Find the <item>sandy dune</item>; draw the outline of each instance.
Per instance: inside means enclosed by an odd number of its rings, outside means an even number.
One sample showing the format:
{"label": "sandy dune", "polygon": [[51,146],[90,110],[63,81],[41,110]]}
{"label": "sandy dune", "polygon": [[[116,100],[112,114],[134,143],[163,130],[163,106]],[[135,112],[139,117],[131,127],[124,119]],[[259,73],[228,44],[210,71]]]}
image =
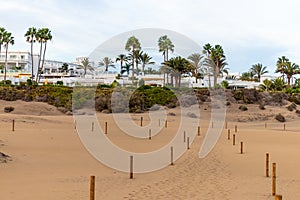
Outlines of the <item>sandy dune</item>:
{"label": "sandy dune", "polygon": [[[53,107],[41,103],[7,102],[1,101],[0,126],[0,151],[11,156],[12,161],[5,163],[0,163],[0,199],[6,200],[41,199],[49,200],[58,199],[89,199],[89,175],[96,175],[96,199],[199,199],[203,200],[220,199],[236,200],[259,199],[270,200],[275,198],[271,195],[271,178],[265,178],[265,153],[270,153],[271,162],[277,162],[277,190],[285,199],[296,200],[300,199],[300,156],[300,133],[299,118],[297,114],[289,111],[284,107],[268,107],[263,111],[259,110],[257,105],[248,105],[249,110],[242,112],[238,110],[238,105],[230,105],[227,114],[228,127],[233,132],[235,124],[239,127],[236,135],[237,143],[234,147],[231,140],[227,140],[227,129],[224,128],[216,146],[205,159],[199,159],[198,155],[199,149],[204,139],[206,131],[209,125],[210,110],[208,105],[202,105],[200,116],[201,136],[197,136],[191,146],[180,159],[176,160],[175,164],[158,171],[144,174],[135,174],[134,179],[130,180],[128,174],[111,169],[102,164],[91,156],[82,144],[74,127],[74,121],[72,117],[63,115]],[[105,120],[110,123],[108,137],[116,145],[128,150],[143,152],[156,149],[162,146],[172,138],[172,133],[177,129],[179,120],[179,109],[167,110],[176,114],[176,116],[168,116],[168,128],[164,128],[161,133],[150,140],[133,138],[122,133],[115,125],[111,114],[96,114],[102,127]],[[275,121],[274,115],[280,112],[287,117],[286,130],[283,130],[283,124]],[[146,126],[149,121],[149,115],[145,114],[132,114],[133,119],[138,124],[142,115]],[[16,114],[12,113],[7,114],[2,112],[4,105],[14,105]],[[240,154],[240,141],[244,142],[244,154]],[[16,121],[14,133],[11,130],[12,118]],[[42,114],[40,110],[48,110],[46,115]],[[266,121],[261,121],[262,116]]]}

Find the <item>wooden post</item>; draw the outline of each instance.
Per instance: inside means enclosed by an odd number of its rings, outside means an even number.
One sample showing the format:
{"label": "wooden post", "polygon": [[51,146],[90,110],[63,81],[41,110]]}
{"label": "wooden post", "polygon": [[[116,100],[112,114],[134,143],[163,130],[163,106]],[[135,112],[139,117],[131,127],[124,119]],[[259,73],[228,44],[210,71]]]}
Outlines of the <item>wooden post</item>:
{"label": "wooden post", "polygon": [[149,129],[149,140],[151,140],[151,129]]}
{"label": "wooden post", "polygon": [[171,165],[174,165],[173,160],[173,146],[171,146]]}
{"label": "wooden post", "polygon": [[241,141],[241,146],[240,149],[242,155],[243,153],[243,141]]}
{"label": "wooden post", "polygon": [[75,123],[74,121],[75,124],[74,129],[76,130],[77,123],[75,119]]}
{"label": "wooden post", "polygon": [[15,120],[12,120],[12,131],[15,131]]}
{"label": "wooden post", "polygon": [[201,130],[199,125],[198,127],[198,136],[202,135],[201,134]]}
{"label": "wooden post", "polygon": [[283,128],[285,132],[286,128],[286,124],[284,122],[284,128]]}
{"label": "wooden post", "polygon": [[133,179],[133,156],[130,156],[130,179]]}
{"label": "wooden post", "polygon": [[227,139],[230,140],[230,129],[228,129],[228,135]]}
{"label": "wooden post", "polygon": [[94,130],[94,122],[92,122],[92,133]]}
{"label": "wooden post", "polygon": [[167,119],[165,122],[165,128],[167,128]]}
{"label": "wooden post", "polygon": [[187,149],[190,149],[189,141],[189,137],[187,137]]}
{"label": "wooden post", "polygon": [[90,200],[95,200],[95,176],[90,176]]}
{"label": "wooden post", "polygon": [[275,196],[276,194],[276,163],[273,163],[272,166],[272,195]]}
{"label": "wooden post", "polygon": [[183,137],[184,140],[184,144],[186,141],[186,133],[185,130],[183,136],[184,134],[184,139]]}
{"label": "wooden post", "polygon": [[237,125],[235,125],[235,134],[237,131]]}
{"label": "wooden post", "polygon": [[237,135],[233,134],[233,145],[235,145],[236,136]]}
{"label": "wooden post", "polygon": [[213,121],[211,127],[212,129],[213,127]]}
{"label": "wooden post", "polygon": [[282,200],[282,195],[275,195],[275,200]]}
{"label": "wooden post", "polygon": [[229,128],[228,127],[228,122],[226,120],[225,125],[225,129]]}
{"label": "wooden post", "polygon": [[109,133],[107,132],[108,128],[108,125],[106,121],[105,124],[105,134]]}
{"label": "wooden post", "polygon": [[265,128],[267,128],[267,123],[265,121]]}
{"label": "wooden post", "polygon": [[140,125],[142,128],[143,124],[143,117],[141,117],[140,121]]}
{"label": "wooden post", "polygon": [[269,153],[266,153],[266,177],[269,177]]}

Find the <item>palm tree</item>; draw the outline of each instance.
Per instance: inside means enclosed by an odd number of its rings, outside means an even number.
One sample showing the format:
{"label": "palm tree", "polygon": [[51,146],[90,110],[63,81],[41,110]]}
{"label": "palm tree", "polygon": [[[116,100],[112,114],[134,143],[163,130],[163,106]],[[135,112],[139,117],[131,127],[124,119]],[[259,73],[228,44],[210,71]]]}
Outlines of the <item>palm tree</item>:
{"label": "palm tree", "polygon": [[225,62],[226,58],[224,54],[224,53],[223,49],[221,45],[215,45],[211,50],[210,58],[212,61],[213,66],[214,82],[214,87],[218,86],[217,85],[217,78],[219,77],[220,73],[220,69],[226,65],[228,64]]}
{"label": "palm tree", "polygon": [[205,60],[204,61],[205,70],[204,70],[206,75],[208,75],[209,88],[211,88],[211,77],[212,67],[214,64],[212,60],[210,58],[212,47],[210,43],[208,43],[203,46],[203,54],[207,55],[206,56]]}
{"label": "palm tree", "polygon": [[283,80],[284,78],[284,68],[286,68],[286,63],[289,62],[289,59],[284,56],[280,57],[282,58],[278,58],[278,60],[276,64],[277,68],[275,72],[277,73],[281,73],[282,75]]}
{"label": "palm tree", "polygon": [[164,60],[164,62],[168,61],[168,55],[169,51],[174,52],[174,46],[172,42],[168,37],[167,35],[165,35],[161,36],[158,40],[159,52],[163,52]]}
{"label": "palm tree", "polygon": [[280,77],[278,78],[277,78],[273,80],[272,81],[272,86],[275,91],[282,91],[285,86],[284,80]]}
{"label": "palm tree", "polygon": [[187,58],[190,60],[191,65],[193,69],[192,73],[193,75],[196,79],[196,83],[198,83],[198,79],[200,75],[199,72],[199,70],[201,66],[201,61],[203,58],[203,56],[197,53],[195,53],[191,55]]}
{"label": "palm tree", "polygon": [[268,92],[269,91],[274,87],[273,84],[273,82],[267,79],[266,79],[262,82],[264,83],[260,85],[260,88],[263,90]]}
{"label": "palm tree", "polygon": [[151,64],[155,64],[155,62],[151,61],[152,57],[150,57],[147,53],[143,53],[140,58],[140,59],[142,63],[142,76],[144,76],[145,66]]}
{"label": "palm tree", "polygon": [[143,51],[141,51],[138,49],[134,50],[133,55],[131,54],[133,53],[130,54],[134,60],[136,68],[136,74],[139,75],[139,68],[138,66],[140,62]]}
{"label": "palm tree", "polygon": [[[51,31],[47,28],[42,28],[37,31],[36,36],[37,41],[40,43],[40,55],[38,69],[37,73],[36,82],[38,82],[40,78],[40,76],[43,70],[45,58],[45,55],[47,46],[47,42],[51,40],[52,40],[52,36]],[[44,43],[44,47],[43,54],[42,53],[43,45]],[[41,59],[42,58],[44,59]]]}
{"label": "palm tree", "polygon": [[84,78],[87,72],[87,70],[92,71],[94,71],[94,68],[92,67],[88,58],[84,58],[81,62],[81,65],[79,65],[79,69],[83,69],[84,71]]}
{"label": "palm tree", "polygon": [[300,74],[300,70],[299,65],[295,64],[296,63],[286,62],[286,66],[283,69],[284,74],[286,74],[287,78],[288,86],[290,86],[290,82],[293,75],[298,74]]}
{"label": "palm tree", "polygon": [[[125,50],[129,51],[130,52],[131,52],[132,59],[131,57],[132,63],[132,69],[134,69],[134,64],[135,60],[134,53],[135,50],[140,50],[141,46],[140,42],[139,41],[135,36],[131,36],[127,41],[125,46]],[[132,83],[134,80],[134,70],[132,70]]]}
{"label": "palm tree", "polygon": [[125,66],[124,65],[121,71],[121,74],[125,73],[126,71],[127,73],[127,78],[129,75],[129,73],[132,66],[132,63],[127,63],[126,61]]}
{"label": "palm tree", "polygon": [[174,72],[175,78],[175,83],[176,87],[180,87],[181,82],[181,78],[182,74],[187,73],[192,71],[192,67],[189,61],[186,59],[179,56],[178,57],[172,58],[168,61],[164,62],[163,64],[173,69],[175,73]]}
{"label": "palm tree", "polygon": [[105,66],[105,72],[108,72],[108,68],[110,67],[114,67],[113,61],[108,57],[104,57],[99,63],[99,66]]}
{"label": "palm tree", "polygon": [[8,32],[5,32],[3,35],[3,40],[4,48],[6,49],[5,60],[4,78],[4,82],[6,85],[6,74],[8,66],[7,65],[8,49],[9,44],[14,45],[14,37],[12,37],[12,33]]}
{"label": "palm tree", "polygon": [[0,59],[1,57],[1,50],[2,46],[4,43],[3,38],[6,33],[6,32],[5,28],[1,27],[0,28]]}
{"label": "palm tree", "polygon": [[257,64],[252,65],[251,69],[250,70],[252,71],[253,75],[257,75],[258,81],[259,82],[260,82],[261,76],[262,75],[268,73],[267,69],[266,71],[267,67],[265,65],[263,68],[263,65],[259,63]]}
{"label": "palm tree", "polygon": [[31,46],[31,66],[32,64],[31,69],[31,80],[33,80],[34,72],[33,54],[33,45],[35,41],[35,36],[36,38],[37,31],[35,27],[32,27],[28,29],[24,36],[25,38],[26,36],[26,42],[29,42]]}
{"label": "palm tree", "polygon": [[129,57],[124,54],[122,54],[118,55],[118,57],[116,58],[116,62],[120,61],[120,70],[121,72],[120,73],[122,74],[123,67],[123,63],[128,61],[129,59]]}

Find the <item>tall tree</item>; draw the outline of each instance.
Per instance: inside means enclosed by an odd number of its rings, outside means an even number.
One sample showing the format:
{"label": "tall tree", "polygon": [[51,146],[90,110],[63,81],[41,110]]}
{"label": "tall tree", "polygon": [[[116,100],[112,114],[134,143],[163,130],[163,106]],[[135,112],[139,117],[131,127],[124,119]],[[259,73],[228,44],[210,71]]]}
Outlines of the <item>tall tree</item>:
{"label": "tall tree", "polygon": [[94,68],[92,67],[88,58],[84,58],[81,62],[81,65],[79,65],[79,69],[83,69],[84,71],[84,78],[86,76],[87,70],[92,71],[94,71]]}
{"label": "tall tree", "polygon": [[125,65],[125,67],[124,65],[121,71],[121,74],[125,73],[126,72],[127,72],[127,76],[129,76],[129,73],[132,66],[132,63],[130,63],[126,62]]}
{"label": "tall tree", "polygon": [[265,65],[263,68],[263,65],[259,63],[257,64],[252,65],[251,69],[250,70],[252,71],[253,75],[257,75],[258,81],[259,82],[260,82],[261,76],[262,75],[268,73],[267,69],[266,71],[267,67]]}
{"label": "tall tree", "polygon": [[150,57],[147,53],[143,53],[142,55],[141,53],[140,59],[142,63],[142,75],[144,76],[145,67],[146,65],[155,64],[155,62],[151,61],[152,57]]}
{"label": "tall tree", "polygon": [[8,53],[8,48],[9,44],[14,45],[14,36],[13,38],[12,33],[8,32],[5,32],[3,35],[3,40],[4,48],[6,49],[5,58],[5,62],[4,77],[4,82],[6,85],[6,77],[8,65],[7,61]]}
{"label": "tall tree", "polygon": [[3,39],[5,34],[6,34],[6,32],[5,28],[1,27],[0,28],[0,60],[1,58],[1,52],[2,46],[4,43]]}
{"label": "tall tree", "polygon": [[196,83],[198,83],[198,79],[200,76],[199,70],[201,66],[201,62],[203,58],[203,56],[198,53],[193,53],[195,54],[191,54],[188,58],[189,59],[193,70],[192,69],[192,74],[195,78],[196,79]]}
{"label": "tall tree", "polygon": [[136,49],[135,51],[134,49],[133,55],[130,54],[134,59],[136,70],[135,68],[137,76],[139,75],[139,66],[138,66],[140,62],[141,58],[141,56],[143,52],[138,49]]}
{"label": "tall tree", "polygon": [[[40,44],[40,54],[38,68],[37,76],[36,78],[36,82],[39,82],[41,74],[43,70],[45,58],[46,50],[47,46],[47,42],[51,40],[52,40],[52,36],[51,31],[47,28],[41,28],[40,30],[39,28],[36,34],[36,38],[37,40]],[[44,48],[43,46],[44,43]],[[42,52],[43,49],[43,54]]]}
{"label": "tall tree", "polygon": [[287,77],[287,81],[289,87],[290,85],[291,79],[293,75],[300,74],[300,70],[299,65],[295,64],[296,63],[287,62],[286,65],[283,70],[284,73]]}
{"label": "tall tree", "polygon": [[35,27],[32,27],[28,29],[24,36],[25,38],[26,36],[26,42],[29,42],[31,46],[31,80],[33,80],[34,72],[34,68],[33,53],[33,44],[35,43],[36,39],[35,40],[37,32],[37,31]]}
{"label": "tall tree", "polygon": [[217,80],[220,74],[220,70],[225,66],[227,65],[226,60],[226,58],[223,49],[221,45],[215,45],[213,48],[208,42],[203,48],[206,53],[207,53],[208,59],[206,60],[206,64],[211,66],[212,70],[213,70],[214,80],[214,87],[218,86],[217,85]]}
{"label": "tall tree", "polygon": [[159,53],[160,52],[162,52],[164,57],[164,62],[168,61],[169,59],[168,60],[168,55],[169,51],[174,52],[174,46],[172,42],[168,37],[167,35],[165,35],[161,36],[158,40]]}
{"label": "tall tree", "polygon": [[181,84],[181,80],[182,74],[187,73],[192,71],[192,67],[189,61],[186,59],[179,56],[178,57],[172,58],[164,63],[162,64],[166,65],[171,68],[175,70],[175,79],[176,87],[180,87]]}
{"label": "tall tree", "polygon": [[135,36],[131,36],[127,41],[125,46],[125,50],[129,51],[130,53],[131,51],[132,69],[132,83],[134,80],[134,64],[135,60],[134,53],[135,50],[140,50],[141,46],[140,42],[139,41]]}
{"label": "tall tree", "polygon": [[278,59],[276,65],[277,66],[276,73],[281,73],[282,75],[283,80],[284,78],[284,67],[285,69],[288,61],[289,63],[289,59],[284,56],[283,56],[279,58]]}
{"label": "tall tree", "polygon": [[108,57],[104,57],[99,63],[99,66],[105,66],[105,72],[108,72],[108,68],[110,67],[114,67],[116,65],[114,65],[112,60],[110,60],[112,59]]}
{"label": "tall tree", "polygon": [[123,63],[127,62],[129,60],[128,56],[124,54],[122,54],[118,55],[118,57],[116,58],[116,62],[120,62],[120,73],[122,74],[123,67]]}
{"label": "tall tree", "polygon": [[210,58],[212,47],[210,43],[208,43],[203,46],[203,54],[207,55],[206,56],[205,61],[204,59],[204,63],[205,69],[204,70],[206,75],[208,75],[209,88],[211,88],[211,79],[212,69],[214,64],[212,60]]}

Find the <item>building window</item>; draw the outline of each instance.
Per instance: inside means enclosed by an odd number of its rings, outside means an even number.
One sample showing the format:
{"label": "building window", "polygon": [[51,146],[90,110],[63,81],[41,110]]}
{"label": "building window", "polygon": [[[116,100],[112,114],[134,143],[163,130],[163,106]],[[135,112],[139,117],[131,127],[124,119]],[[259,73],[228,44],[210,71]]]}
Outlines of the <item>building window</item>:
{"label": "building window", "polygon": [[23,55],[21,55],[21,60],[25,59],[25,56]]}
{"label": "building window", "polygon": [[15,55],[10,55],[10,59],[16,59],[17,56]]}

